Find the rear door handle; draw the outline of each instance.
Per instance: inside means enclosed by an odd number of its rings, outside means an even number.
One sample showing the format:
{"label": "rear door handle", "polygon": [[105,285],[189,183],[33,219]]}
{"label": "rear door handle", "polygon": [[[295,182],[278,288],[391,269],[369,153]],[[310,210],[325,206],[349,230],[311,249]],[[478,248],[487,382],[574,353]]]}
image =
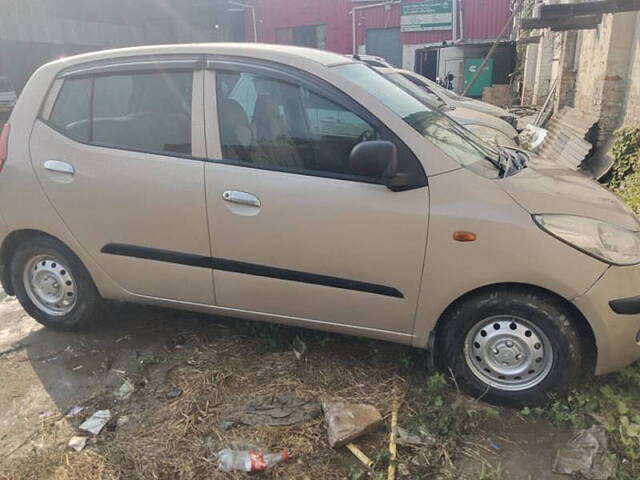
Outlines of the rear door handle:
{"label": "rear door handle", "polygon": [[261,205],[260,199],[256,196],[250,193],[240,191],[228,190],[223,193],[223,199],[228,202],[233,203],[255,207],[260,207]]}
{"label": "rear door handle", "polygon": [[44,164],[44,168],[49,171],[73,175],[75,174],[75,170],[73,166],[69,163],[63,161],[55,160],[47,160]]}

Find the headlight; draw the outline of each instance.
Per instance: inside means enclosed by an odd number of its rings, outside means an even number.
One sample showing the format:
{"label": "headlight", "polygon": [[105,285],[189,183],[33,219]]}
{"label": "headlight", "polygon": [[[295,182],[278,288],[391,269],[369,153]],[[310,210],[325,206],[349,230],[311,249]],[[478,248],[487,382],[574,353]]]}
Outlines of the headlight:
{"label": "headlight", "polygon": [[469,129],[484,141],[493,145],[504,146],[516,146],[516,143],[506,135],[500,131],[493,128],[480,125],[472,124],[466,124],[465,127]]}
{"label": "headlight", "polygon": [[547,215],[534,215],[533,218],[542,229],[573,247],[608,263],[618,265],[632,265],[640,263],[640,233],[618,226],[590,218],[570,215],[554,214]]}

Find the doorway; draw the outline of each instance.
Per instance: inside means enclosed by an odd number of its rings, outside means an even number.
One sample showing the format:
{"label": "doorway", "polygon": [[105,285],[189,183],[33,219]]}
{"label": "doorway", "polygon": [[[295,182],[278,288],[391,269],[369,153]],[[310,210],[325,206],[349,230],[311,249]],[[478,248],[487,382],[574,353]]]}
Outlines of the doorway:
{"label": "doorway", "polygon": [[402,68],[402,45],[401,41],[400,28],[388,28],[384,29],[368,29],[366,32],[366,54],[382,57],[395,67]]}

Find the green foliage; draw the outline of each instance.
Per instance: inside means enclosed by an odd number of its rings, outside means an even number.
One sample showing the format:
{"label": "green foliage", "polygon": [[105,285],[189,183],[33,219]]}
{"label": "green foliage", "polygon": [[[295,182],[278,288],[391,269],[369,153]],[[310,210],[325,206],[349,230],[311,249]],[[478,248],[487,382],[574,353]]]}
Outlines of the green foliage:
{"label": "green foliage", "polygon": [[633,128],[624,128],[617,130],[614,134],[614,143],[611,151],[615,159],[611,174],[611,178],[608,186],[619,195],[636,213],[640,213],[640,127]]}
{"label": "green foliage", "polygon": [[638,214],[640,214],[640,172],[633,172],[625,177],[621,183],[619,188],[614,189],[625,202]]}
{"label": "green foliage", "polygon": [[440,394],[444,390],[447,385],[446,379],[445,379],[444,375],[440,373],[435,374],[428,377],[426,383],[426,387],[427,393],[431,395],[435,395]]}
{"label": "green foliage", "polygon": [[450,389],[444,374],[437,373],[427,378],[421,393],[424,402],[413,416],[407,418],[402,422],[411,431],[427,431],[444,440],[454,440],[458,437],[476,428],[487,421],[498,417],[500,411],[484,403],[471,400]]}
{"label": "green foliage", "polygon": [[623,128],[614,132],[614,142],[611,151],[614,157],[614,163],[609,187],[616,191],[625,188],[626,179],[631,175],[640,171],[639,159],[640,139],[640,128],[635,127],[633,128]]}

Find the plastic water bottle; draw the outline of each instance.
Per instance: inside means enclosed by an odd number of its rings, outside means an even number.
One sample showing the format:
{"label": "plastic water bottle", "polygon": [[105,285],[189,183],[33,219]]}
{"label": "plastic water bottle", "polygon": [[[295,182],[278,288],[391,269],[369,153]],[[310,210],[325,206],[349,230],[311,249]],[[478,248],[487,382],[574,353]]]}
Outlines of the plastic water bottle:
{"label": "plastic water bottle", "polygon": [[288,460],[289,456],[288,452],[284,451],[279,453],[265,453],[260,450],[246,450],[242,451],[227,449],[218,452],[218,469],[224,472],[238,471],[251,472],[255,472],[264,471],[282,461]]}

